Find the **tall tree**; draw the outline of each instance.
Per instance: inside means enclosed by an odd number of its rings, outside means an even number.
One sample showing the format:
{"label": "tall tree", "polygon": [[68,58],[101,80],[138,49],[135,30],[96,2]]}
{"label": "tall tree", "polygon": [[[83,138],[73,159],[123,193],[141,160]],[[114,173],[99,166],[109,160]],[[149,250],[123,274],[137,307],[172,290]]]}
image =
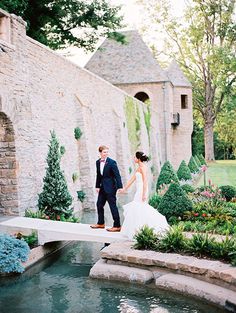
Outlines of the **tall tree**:
{"label": "tall tree", "polygon": [[171,7],[167,0],[139,0],[148,12],[150,21],[155,23],[159,31],[162,28],[167,36],[167,43],[166,47],[170,56],[177,59],[193,86],[193,99],[195,109],[199,111],[203,119],[204,130],[205,156],[206,160],[214,160],[214,152],[213,129],[217,116],[225,104],[225,99],[231,92],[236,80],[236,57],[235,53],[236,41],[236,27],[234,19],[235,15],[235,0],[193,0],[188,2],[185,15],[182,19],[174,17],[170,15]]}
{"label": "tall tree", "polygon": [[29,36],[53,49],[58,49],[67,47],[72,45],[87,50],[94,50],[96,43],[101,36],[106,36],[111,37],[123,43],[125,36],[115,31],[123,25],[121,25],[123,17],[119,15],[120,6],[111,6],[107,0],[39,0],[0,0],[0,8],[20,16],[27,22],[27,33]]}

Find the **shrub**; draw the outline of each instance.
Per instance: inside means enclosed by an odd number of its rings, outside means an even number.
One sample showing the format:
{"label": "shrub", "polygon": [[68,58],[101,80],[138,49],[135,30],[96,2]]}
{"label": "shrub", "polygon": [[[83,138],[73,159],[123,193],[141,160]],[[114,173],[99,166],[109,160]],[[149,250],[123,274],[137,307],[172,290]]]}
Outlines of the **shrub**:
{"label": "shrub", "polygon": [[199,169],[202,165],[197,155],[196,156],[195,154],[194,159]]}
{"label": "shrub", "polygon": [[188,184],[185,184],[180,187],[187,193],[193,193],[195,190],[195,188]]}
{"label": "shrub", "polygon": [[168,231],[159,241],[157,247],[159,251],[168,252],[178,252],[182,251],[185,247],[186,243],[186,239],[183,234],[182,229],[178,226],[172,226]]}
{"label": "shrub", "polygon": [[65,146],[60,146],[60,150],[61,156],[64,155],[66,151]]}
{"label": "shrub", "polygon": [[33,247],[36,247],[38,243],[38,239],[37,234],[36,232],[32,232],[30,235],[24,235],[20,232],[15,235],[16,240],[17,239],[24,240],[32,250]]}
{"label": "shrub", "polygon": [[83,133],[82,132],[80,128],[78,127],[77,126],[74,130],[74,136],[76,140],[79,140],[81,137]]}
{"label": "shrub", "polygon": [[77,190],[77,194],[79,201],[83,202],[86,196],[85,192],[82,190],[78,191]]}
{"label": "shrub", "polygon": [[164,215],[165,215],[168,220],[173,216],[178,217],[182,217],[185,211],[192,211],[193,207],[193,205],[191,201],[183,190],[179,185],[180,184],[172,183],[169,188],[168,190],[163,197],[158,207],[158,211]]}
{"label": "shrub", "polygon": [[223,185],[225,186],[220,186],[219,188],[221,191],[222,196],[227,200],[225,201],[231,201],[235,196],[236,198],[236,188],[233,186],[227,185]]}
{"label": "shrub", "polygon": [[198,158],[201,163],[201,165],[207,165],[206,161],[205,160],[205,159],[202,154],[197,156],[199,157]]}
{"label": "shrub", "polygon": [[163,184],[169,184],[173,182],[178,183],[178,178],[170,162],[168,161],[166,161],[162,167],[161,170],[160,174],[158,178],[156,187],[157,191]]}
{"label": "shrub", "polygon": [[185,161],[183,160],[180,165],[178,169],[177,174],[179,180],[191,180],[192,178],[190,170]]}
{"label": "shrub", "polygon": [[71,216],[73,209],[68,209],[72,202],[72,198],[68,190],[66,181],[63,173],[60,168],[60,164],[61,156],[59,148],[59,143],[56,136],[54,130],[51,134],[51,138],[49,147],[49,151],[47,157],[47,162],[46,175],[43,180],[44,181],[43,190],[39,195],[38,204],[39,210],[41,211],[54,220],[59,215],[65,215],[65,217]]}
{"label": "shrub", "polygon": [[149,200],[149,205],[150,205],[156,209],[157,209],[160,203],[162,198],[159,194],[155,193]]}
{"label": "shrub", "polygon": [[135,241],[134,248],[136,249],[140,249],[155,250],[156,248],[157,236],[154,232],[153,228],[150,228],[146,225],[144,225],[140,230],[134,237]]}
{"label": "shrub", "polygon": [[24,266],[23,268],[22,262],[25,262],[28,258],[28,257],[30,250],[28,245],[25,241],[17,239],[5,234],[0,234],[0,272],[2,273],[6,273],[15,272],[20,273],[24,271]]}
{"label": "shrub", "polygon": [[192,155],[189,161],[188,166],[190,170],[191,173],[197,173],[199,170],[198,165],[196,163],[195,159],[193,157]]}

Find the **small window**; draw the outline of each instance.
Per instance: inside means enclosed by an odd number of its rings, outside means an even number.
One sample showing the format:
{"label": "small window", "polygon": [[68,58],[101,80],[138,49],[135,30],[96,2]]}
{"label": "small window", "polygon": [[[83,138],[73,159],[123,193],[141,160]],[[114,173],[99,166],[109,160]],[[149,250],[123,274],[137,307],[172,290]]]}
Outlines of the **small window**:
{"label": "small window", "polygon": [[187,109],[188,107],[188,99],[187,95],[181,95],[181,109]]}

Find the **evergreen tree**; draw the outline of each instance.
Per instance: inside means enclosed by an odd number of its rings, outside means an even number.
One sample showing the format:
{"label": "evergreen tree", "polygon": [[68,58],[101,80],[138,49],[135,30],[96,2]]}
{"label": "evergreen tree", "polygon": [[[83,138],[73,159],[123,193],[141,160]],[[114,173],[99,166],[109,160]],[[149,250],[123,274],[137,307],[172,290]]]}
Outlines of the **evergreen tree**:
{"label": "evergreen tree", "polygon": [[179,184],[173,183],[172,183],[169,188],[168,190],[163,197],[158,207],[158,211],[162,214],[165,215],[168,220],[173,217],[182,217],[185,211],[192,211],[193,207],[192,201],[188,198],[186,194],[182,189]]}
{"label": "evergreen tree", "polygon": [[161,185],[165,184],[169,184],[173,182],[179,183],[178,177],[177,176],[173,167],[169,161],[166,161],[162,167],[161,170],[160,174],[158,178],[156,188],[157,190],[160,189]]}
{"label": "evergreen tree", "polygon": [[54,130],[51,134],[51,138],[49,147],[49,151],[47,157],[47,162],[46,175],[43,180],[44,184],[42,193],[39,194],[38,204],[39,210],[43,212],[51,218],[56,219],[58,215],[61,216],[62,214],[66,218],[71,217],[73,209],[68,209],[72,202],[72,198],[68,190],[66,181],[63,173],[60,168],[60,164],[61,156],[59,144]]}
{"label": "evergreen tree", "polygon": [[201,163],[201,165],[207,165],[207,164],[202,154],[198,155],[198,158]]}
{"label": "evergreen tree", "polygon": [[191,173],[197,173],[199,170],[198,165],[197,165],[195,160],[193,156],[192,155],[188,164],[189,170],[190,168]]}
{"label": "evergreen tree", "polygon": [[201,167],[201,163],[197,155],[195,155],[194,158],[196,163],[199,169]]}
{"label": "evergreen tree", "polygon": [[178,175],[179,180],[191,180],[192,178],[190,170],[185,161],[183,160],[180,165],[177,172],[177,177]]}

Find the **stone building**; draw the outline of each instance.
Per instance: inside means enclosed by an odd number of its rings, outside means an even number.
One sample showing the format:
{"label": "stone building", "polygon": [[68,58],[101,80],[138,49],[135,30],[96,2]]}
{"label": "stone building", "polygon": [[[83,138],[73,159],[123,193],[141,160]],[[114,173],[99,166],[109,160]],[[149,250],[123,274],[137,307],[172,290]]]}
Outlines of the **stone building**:
{"label": "stone building", "polygon": [[[136,68],[133,76],[143,72],[145,81],[118,78],[115,82],[99,73],[99,76],[74,64],[26,35],[26,24],[21,18],[0,10],[0,213],[9,214],[24,214],[25,209],[36,209],[38,196],[42,189],[50,132],[54,129],[60,142],[65,148],[65,153],[62,157],[61,166],[64,171],[75,209],[81,208],[81,204],[77,199],[77,190],[83,190],[86,194],[86,200],[82,205],[93,209],[96,196],[94,191],[95,177],[95,162],[98,157],[97,147],[102,144],[109,145],[111,157],[117,160],[124,183],[134,171],[133,154],[136,149],[141,149],[152,156],[150,164],[150,189],[154,186],[161,165],[168,157],[177,167],[182,159],[189,160],[191,153],[192,113],[191,106],[191,86],[183,85],[184,77],[177,65],[173,63],[167,73],[156,64],[151,76],[152,80],[147,78],[154,64],[150,54],[148,69],[142,67]],[[78,126],[84,134],[78,141],[74,138],[74,130]],[[180,114],[180,123],[173,118],[173,114]],[[150,106],[143,102],[146,96],[150,99]],[[141,38],[134,32],[134,37],[141,42]],[[117,67],[117,73],[121,72],[121,68]],[[76,177],[78,173],[78,179],[74,181],[72,177]],[[131,72],[131,65],[126,69]],[[121,48],[127,49],[128,45]]]}
{"label": "stone building", "polygon": [[157,62],[137,31],[124,32],[127,43],[123,45],[113,40],[107,39],[103,43],[85,66],[88,70],[94,73],[143,102],[150,102],[150,108],[152,113],[151,122],[152,127],[155,131],[152,138],[152,142],[157,142],[159,155],[161,161],[170,160],[176,169],[183,158],[187,161],[191,153],[191,136],[193,128],[192,111],[192,90],[191,85],[184,75],[177,63],[173,60],[167,70],[163,70]]}

